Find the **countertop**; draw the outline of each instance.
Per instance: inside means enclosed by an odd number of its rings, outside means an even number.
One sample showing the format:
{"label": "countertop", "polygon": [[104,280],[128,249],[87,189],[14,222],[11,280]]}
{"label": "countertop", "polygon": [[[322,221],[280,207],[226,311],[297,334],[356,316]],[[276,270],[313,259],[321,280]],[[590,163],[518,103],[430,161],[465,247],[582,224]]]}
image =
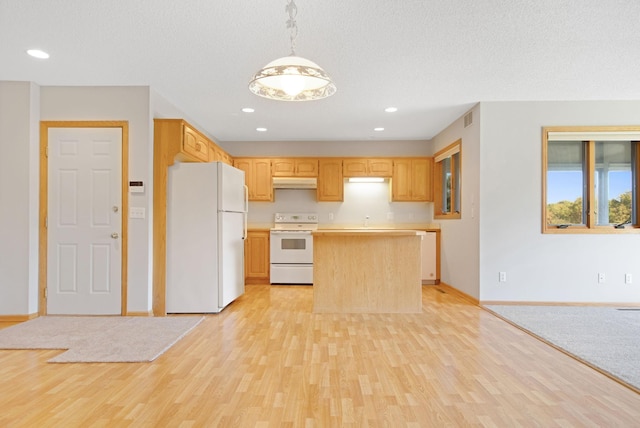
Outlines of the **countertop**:
{"label": "countertop", "polygon": [[[320,231],[343,230],[374,230],[378,231],[385,230],[402,230],[440,232],[440,224],[423,224],[407,224],[385,225],[373,225],[368,227],[364,227],[360,225],[350,224],[319,224],[318,229]],[[256,223],[248,224],[248,229],[255,231],[269,231],[273,226],[272,224]]]}
{"label": "countertop", "polygon": [[424,235],[427,233],[421,230],[399,229],[389,229],[367,228],[356,228],[352,229],[320,229],[311,233],[315,236],[383,236],[387,237],[398,236],[409,236]]}
{"label": "countertop", "polygon": [[365,227],[361,224],[338,224],[327,223],[323,224],[319,224],[318,229],[321,230],[337,230],[352,229],[357,230],[361,229],[380,230],[417,230],[440,231],[440,225],[436,223],[413,223],[391,224],[371,224]]}

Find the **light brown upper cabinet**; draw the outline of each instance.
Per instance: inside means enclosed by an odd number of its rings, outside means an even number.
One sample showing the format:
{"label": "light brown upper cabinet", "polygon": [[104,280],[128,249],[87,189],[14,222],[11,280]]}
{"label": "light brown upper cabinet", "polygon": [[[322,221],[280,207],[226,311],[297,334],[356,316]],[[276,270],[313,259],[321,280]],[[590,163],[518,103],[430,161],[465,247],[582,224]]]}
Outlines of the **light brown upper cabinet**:
{"label": "light brown upper cabinet", "polygon": [[393,160],[386,158],[345,158],[343,161],[343,177],[391,177],[393,172]]}
{"label": "light brown upper cabinet", "polygon": [[224,151],[221,151],[220,154],[219,160],[229,165],[233,166],[233,158],[229,154]]}
{"label": "light brown upper cabinet", "polygon": [[273,201],[273,191],[271,175],[271,159],[249,158],[237,158],[233,161],[235,167],[245,172],[245,182],[249,190],[249,200],[254,201]]}
{"label": "light brown upper cabinet", "polygon": [[343,161],[338,158],[327,158],[318,160],[319,166],[319,170],[317,186],[317,201],[343,201],[344,199],[343,193],[344,189],[343,174]]}
{"label": "light brown upper cabinet", "polygon": [[272,177],[318,177],[318,160],[311,158],[280,158],[272,160]]}
{"label": "light brown upper cabinet", "polygon": [[182,119],[154,119],[154,139],[160,144],[167,157],[166,161],[170,166],[175,159],[185,162],[208,162],[221,161],[231,164],[232,162],[230,155],[194,127]]}
{"label": "light brown upper cabinet", "polygon": [[233,165],[233,161],[230,155],[214,143],[211,143],[209,147],[209,162],[217,162],[215,161],[223,162],[229,165]]}
{"label": "light brown upper cabinet", "polygon": [[433,158],[398,158],[393,160],[392,193],[392,201],[433,201],[432,174],[433,176]]}
{"label": "light brown upper cabinet", "polygon": [[187,154],[193,157],[198,161],[207,162],[209,161],[209,141],[201,134],[184,123],[183,128],[183,138],[182,151]]}

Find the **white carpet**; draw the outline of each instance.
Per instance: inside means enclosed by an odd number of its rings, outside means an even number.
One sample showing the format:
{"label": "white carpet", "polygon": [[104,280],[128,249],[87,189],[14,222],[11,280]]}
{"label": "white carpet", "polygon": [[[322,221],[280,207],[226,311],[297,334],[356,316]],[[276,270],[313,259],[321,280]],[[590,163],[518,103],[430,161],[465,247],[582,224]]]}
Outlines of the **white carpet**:
{"label": "white carpet", "polygon": [[97,316],[93,317],[75,316],[44,316],[0,330],[0,349],[59,349],[67,351],[49,360],[51,362],[151,362],[162,354],[202,321],[204,317],[183,316],[177,317],[107,317]]}
{"label": "white carpet", "polygon": [[548,342],[558,347],[589,364],[630,385],[640,391],[640,313],[639,308],[626,308],[579,306],[487,305],[486,308],[490,310]]}

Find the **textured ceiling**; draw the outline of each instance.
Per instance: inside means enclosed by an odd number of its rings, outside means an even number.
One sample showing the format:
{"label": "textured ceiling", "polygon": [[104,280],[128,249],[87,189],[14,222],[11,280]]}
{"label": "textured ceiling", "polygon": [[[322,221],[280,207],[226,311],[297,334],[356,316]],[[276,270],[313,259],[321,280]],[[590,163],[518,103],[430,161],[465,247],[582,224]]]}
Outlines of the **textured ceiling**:
{"label": "textured ceiling", "polygon": [[[297,0],[298,14],[297,54],[318,63],[332,76],[339,90],[333,97],[315,102],[290,103],[265,100],[250,93],[246,87],[252,74],[274,58],[289,55],[289,34],[286,25],[285,0],[56,0],[0,0],[0,80],[33,81],[40,85],[148,85],[185,112],[197,124],[220,142],[242,141],[337,140],[429,140],[478,101],[519,100],[595,100],[640,99],[640,0]],[[45,61],[29,58],[24,51],[34,46],[50,52],[51,58]],[[387,106],[397,106],[397,113],[384,113]],[[242,106],[256,109],[252,114],[241,113]],[[258,126],[269,128],[266,133],[255,132]],[[373,132],[374,127],[385,127],[385,132]]]}

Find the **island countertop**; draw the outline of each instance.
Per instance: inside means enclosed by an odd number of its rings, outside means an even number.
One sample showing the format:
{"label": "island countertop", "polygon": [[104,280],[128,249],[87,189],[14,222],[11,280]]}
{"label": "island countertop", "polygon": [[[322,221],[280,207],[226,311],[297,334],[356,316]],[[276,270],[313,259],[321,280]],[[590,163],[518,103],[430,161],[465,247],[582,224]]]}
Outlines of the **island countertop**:
{"label": "island countertop", "polygon": [[405,229],[386,229],[364,228],[359,229],[355,228],[353,229],[319,229],[311,233],[315,236],[390,236],[406,236],[425,235],[426,231]]}
{"label": "island countertop", "polygon": [[317,313],[418,313],[422,310],[421,293],[421,235],[426,235],[425,231],[416,230],[363,228],[361,229],[338,229],[314,231],[314,253],[313,310]]}

